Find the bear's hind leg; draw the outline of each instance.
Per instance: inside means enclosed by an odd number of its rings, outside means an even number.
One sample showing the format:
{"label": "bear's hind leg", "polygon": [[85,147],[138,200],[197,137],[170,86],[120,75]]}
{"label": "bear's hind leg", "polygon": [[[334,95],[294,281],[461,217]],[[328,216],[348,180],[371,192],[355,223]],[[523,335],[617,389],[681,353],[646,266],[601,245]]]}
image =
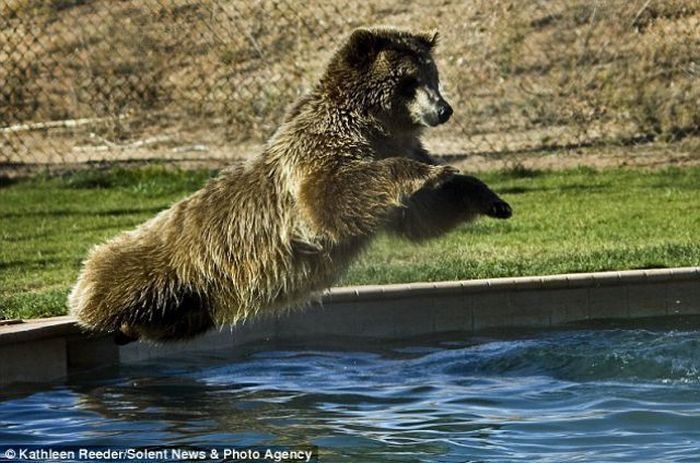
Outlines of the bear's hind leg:
{"label": "bear's hind leg", "polygon": [[179,294],[170,296],[165,304],[158,305],[154,304],[147,312],[147,317],[127,321],[122,323],[119,330],[114,335],[115,344],[122,345],[144,338],[156,342],[168,342],[189,339],[204,333],[215,326],[214,322],[210,314],[210,305],[207,297],[190,290],[186,290]]}

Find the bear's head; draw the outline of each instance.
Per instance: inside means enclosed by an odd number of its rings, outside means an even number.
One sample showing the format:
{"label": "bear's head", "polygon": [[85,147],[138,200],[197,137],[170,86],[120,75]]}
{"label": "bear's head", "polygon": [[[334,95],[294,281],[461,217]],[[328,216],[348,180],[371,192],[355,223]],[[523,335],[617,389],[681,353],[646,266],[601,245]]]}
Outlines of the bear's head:
{"label": "bear's head", "polygon": [[373,115],[391,127],[415,128],[442,124],[449,119],[453,111],[440,92],[439,75],[432,53],[438,38],[437,33],[412,32],[390,28],[362,28],[354,31],[332,58],[321,81],[321,88],[325,95],[339,105]]}

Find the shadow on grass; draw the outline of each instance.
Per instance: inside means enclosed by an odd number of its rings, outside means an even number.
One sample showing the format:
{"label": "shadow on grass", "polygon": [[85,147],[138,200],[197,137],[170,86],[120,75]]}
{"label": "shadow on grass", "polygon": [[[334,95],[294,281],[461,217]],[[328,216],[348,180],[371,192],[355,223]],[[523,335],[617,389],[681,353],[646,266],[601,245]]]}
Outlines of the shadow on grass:
{"label": "shadow on grass", "polygon": [[609,187],[598,185],[576,184],[570,184],[572,185],[556,186],[547,187],[549,186],[518,186],[501,188],[497,189],[499,194],[520,194],[538,192],[548,192],[553,191],[560,192],[569,191],[586,192],[584,191],[593,192],[600,192],[605,190]]}
{"label": "shadow on grass", "polygon": [[149,213],[154,214],[161,211],[168,206],[164,206],[141,208],[126,208],[112,209],[101,211],[70,210],[66,209],[46,211],[36,211],[12,212],[0,214],[0,218],[14,219],[28,217],[61,217],[82,216],[86,217],[93,216],[117,216],[141,214]]}
{"label": "shadow on grass", "polygon": [[0,270],[8,270],[14,268],[31,269],[38,268],[42,268],[48,265],[67,263],[74,260],[68,257],[63,258],[53,257],[45,257],[47,258],[26,259],[22,259],[7,261],[0,261]]}
{"label": "shadow on grass", "polygon": [[16,184],[21,181],[20,180],[19,178],[9,177],[4,176],[0,175],[0,188],[6,188]]}

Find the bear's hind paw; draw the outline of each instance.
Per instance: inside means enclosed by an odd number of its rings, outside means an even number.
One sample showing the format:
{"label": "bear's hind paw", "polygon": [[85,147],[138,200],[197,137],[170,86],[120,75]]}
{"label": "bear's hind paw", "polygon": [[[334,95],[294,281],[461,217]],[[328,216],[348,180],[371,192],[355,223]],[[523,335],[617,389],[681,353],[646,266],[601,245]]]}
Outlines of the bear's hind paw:
{"label": "bear's hind paw", "polygon": [[134,330],[126,324],[122,324],[121,328],[115,332],[113,338],[116,345],[120,346],[128,344],[139,340],[139,334]]}

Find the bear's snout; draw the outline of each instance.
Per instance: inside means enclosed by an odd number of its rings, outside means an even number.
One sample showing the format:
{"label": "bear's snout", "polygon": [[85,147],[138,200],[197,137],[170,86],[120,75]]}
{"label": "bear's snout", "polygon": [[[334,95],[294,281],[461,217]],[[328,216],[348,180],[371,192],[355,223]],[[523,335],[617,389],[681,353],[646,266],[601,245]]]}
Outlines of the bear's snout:
{"label": "bear's snout", "polygon": [[453,113],[453,109],[445,100],[441,100],[437,112],[439,124],[442,124],[448,121]]}

